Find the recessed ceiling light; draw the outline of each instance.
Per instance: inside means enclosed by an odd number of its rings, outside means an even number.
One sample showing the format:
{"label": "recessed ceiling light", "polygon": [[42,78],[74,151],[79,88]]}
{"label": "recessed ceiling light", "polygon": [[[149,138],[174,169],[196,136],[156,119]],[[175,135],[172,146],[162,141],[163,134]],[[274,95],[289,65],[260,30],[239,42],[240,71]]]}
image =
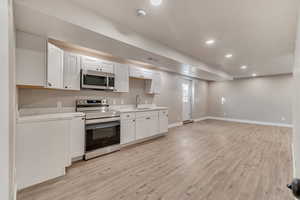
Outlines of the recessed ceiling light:
{"label": "recessed ceiling light", "polygon": [[137,9],[136,13],[137,11],[137,16],[145,16],[147,14],[145,10],[143,9]]}
{"label": "recessed ceiling light", "polygon": [[158,6],[161,5],[162,1],[163,0],[151,0],[151,4],[154,6]]}
{"label": "recessed ceiling light", "polygon": [[256,77],[257,75],[258,74],[254,73],[253,72],[252,77]]}
{"label": "recessed ceiling light", "polygon": [[208,39],[205,43],[208,45],[211,45],[215,43],[215,40],[211,39],[209,41]]}
{"label": "recessed ceiling light", "polygon": [[231,54],[227,54],[226,53],[225,58],[232,58],[234,56]]}
{"label": "recessed ceiling light", "polygon": [[239,68],[243,69],[247,69],[247,67],[248,66],[244,65]]}

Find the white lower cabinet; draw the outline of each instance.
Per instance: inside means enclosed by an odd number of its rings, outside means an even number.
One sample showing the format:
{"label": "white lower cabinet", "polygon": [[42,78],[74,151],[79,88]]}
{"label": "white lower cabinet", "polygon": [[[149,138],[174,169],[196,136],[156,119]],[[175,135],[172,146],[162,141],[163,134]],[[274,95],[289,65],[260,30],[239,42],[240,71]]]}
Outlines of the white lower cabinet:
{"label": "white lower cabinet", "polygon": [[168,110],[161,110],[159,113],[159,131],[160,133],[164,133],[168,132]]}
{"label": "white lower cabinet", "polygon": [[138,112],[135,114],[129,113],[131,114],[122,114],[121,117],[121,142],[122,144],[126,144],[139,140],[151,137],[157,135],[161,133],[159,129],[159,112],[157,111],[151,111],[149,112]]}
{"label": "white lower cabinet", "polygon": [[136,139],[136,129],[135,131],[136,125],[136,120],[134,119],[125,119],[121,121],[121,144],[127,144],[135,141]]}
{"label": "white lower cabinet", "polygon": [[75,159],[84,155],[85,151],[85,122],[83,117],[78,117],[71,120],[70,129],[70,153],[71,159]]}
{"label": "white lower cabinet", "polygon": [[65,175],[66,159],[69,149],[67,135],[69,131],[69,120],[50,120],[48,121],[43,121],[20,123],[17,124],[16,141],[16,174],[18,189],[22,189],[60,176]]}

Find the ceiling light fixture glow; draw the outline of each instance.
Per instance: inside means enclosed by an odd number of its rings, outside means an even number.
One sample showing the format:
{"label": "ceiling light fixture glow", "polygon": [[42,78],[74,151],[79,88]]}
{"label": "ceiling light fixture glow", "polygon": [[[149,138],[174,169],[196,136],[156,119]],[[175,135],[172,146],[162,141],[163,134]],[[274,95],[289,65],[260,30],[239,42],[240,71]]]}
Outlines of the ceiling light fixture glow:
{"label": "ceiling light fixture glow", "polygon": [[253,72],[252,77],[256,77],[257,75],[258,74],[254,73]]}
{"label": "ceiling light fixture glow", "polygon": [[209,41],[208,39],[205,43],[208,45],[211,45],[215,43],[215,40],[211,39]]}
{"label": "ceiling light fixture glow", "polygon": [[137,9],[136,13],[137,11],[137,16],[146,16],[147,13],[146,12],[144,9]]}
{"label": "ceiling light fixture glow", "polygon": [[244,70],[245,69],[247,69],[247,66],[245,65],[241,66],[240,68]]}
{"label": "ceiling light fixture glow", "polygon": [[154,6],[158,6],[161,5],[162,1],[163,0],[151,0],[151,4]]}
{"label": "ceiling light fixture glow", "polygon": [[234,56],[231,54],[227,54],[226,53],[225,58],[232,58]]}

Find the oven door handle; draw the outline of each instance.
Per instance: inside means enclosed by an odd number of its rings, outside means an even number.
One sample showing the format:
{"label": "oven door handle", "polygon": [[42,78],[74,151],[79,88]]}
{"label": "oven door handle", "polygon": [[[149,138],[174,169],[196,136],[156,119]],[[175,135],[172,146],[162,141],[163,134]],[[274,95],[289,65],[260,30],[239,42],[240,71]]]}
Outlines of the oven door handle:
{"label": "oven door handle", "polygon": [[92,130],[96,129],[109,128],[113,127],[120,126],[120,123],[118,122],[107,122],[109,123],[98,124],[94,124],[88,125],[86,126],[86,130]]}
{"label": "oven door handle", "polygon": [[92,124],[96,124],[100,123],[109,122],[120,121],[120,117],[111,117],[113,118],[109,118],[95,119],[86,119],[86,120],[85,124],[87,125]]}

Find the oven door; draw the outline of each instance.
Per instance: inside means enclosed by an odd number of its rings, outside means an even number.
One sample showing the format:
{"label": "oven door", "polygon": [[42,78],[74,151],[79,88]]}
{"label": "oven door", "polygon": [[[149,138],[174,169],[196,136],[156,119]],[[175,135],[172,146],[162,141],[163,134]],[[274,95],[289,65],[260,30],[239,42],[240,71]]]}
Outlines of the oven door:
{"label": "oven door", "polygon": [[111,122],[104,122],[92,124],[87,124],[86,127],[86,144],[85,148],[86,152],[89,152],[101,149],[107,147],[120,144],[120,121],[113,121]]}
{"label": "oven door", "polygon": [[108,77],[106,73],[96,72],[88,72],[82,71],[81,82],[81,88],[92,89],[107,89],[108,87]]}

